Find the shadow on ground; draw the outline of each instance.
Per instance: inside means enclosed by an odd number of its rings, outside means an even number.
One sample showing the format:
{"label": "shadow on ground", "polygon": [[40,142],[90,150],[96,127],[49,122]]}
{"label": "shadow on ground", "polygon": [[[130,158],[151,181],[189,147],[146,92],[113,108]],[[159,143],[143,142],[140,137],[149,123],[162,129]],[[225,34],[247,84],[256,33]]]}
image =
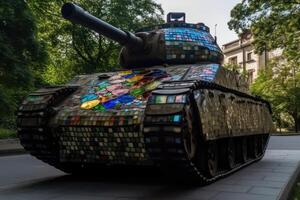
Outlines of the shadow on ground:
{"label": "shadow on ground", "polygon": [[[183,184],[178,180],[165,176],[158,172],[139,172],[133,173],[132,171],[127,172],[123,174],[119,173],[114,174],[110,173],[92,176],[79,176],[65,175],[52,178],[43,179],[38,181],[23,183],[9,188],[9,190],[1,192],[0,196],[1,200],[3,197],[11,199],[79,199],[124,199],[122,200],[131,199],[167,199],[186,198],[193,193],[194,190],[198,189],[202,186],[197,186],[185,183]],[[18,194],[18,198],[13,194]]]}

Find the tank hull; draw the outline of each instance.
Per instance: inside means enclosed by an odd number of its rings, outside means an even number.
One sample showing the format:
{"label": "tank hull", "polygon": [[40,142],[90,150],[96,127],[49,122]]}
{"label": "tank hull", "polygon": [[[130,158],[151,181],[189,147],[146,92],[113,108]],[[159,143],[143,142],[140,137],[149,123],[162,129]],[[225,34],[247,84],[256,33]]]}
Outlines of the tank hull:
{"label": "tank hull", "polygon": [[64,86],[41,89],[31,94],[32,101],[25,100],[19,110],[18,117],[18,132],[21,143],[30,154],[55,167],[69,173],[76,173],[87,172],[91,168],[105,170],[109,166],[144,166],[157,167],[186,180],[207,184],[231,173],[242,167],[262,158],[266,148],[272,124],[270,106],[266,101],[236,89],[220,85],[217,81],[210,81],[198,79],[193,80],[188,75],[193,68],[189,66],[180,79],[164,81],[153,90],[147,98],[144,106],[111,113],[107,111],[99,112],[89,110],[81,111],[70,107],[74,102],[69,100],[81,92],[83,86],[71,84]]}

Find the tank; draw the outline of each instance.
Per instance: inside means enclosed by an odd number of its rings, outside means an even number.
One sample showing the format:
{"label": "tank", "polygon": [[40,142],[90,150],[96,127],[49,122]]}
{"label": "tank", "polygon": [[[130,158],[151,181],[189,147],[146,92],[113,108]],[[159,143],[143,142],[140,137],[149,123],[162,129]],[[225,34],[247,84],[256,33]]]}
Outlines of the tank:
{"label": "tank", "polygon": [[223,54],[206,25],[202,23],[195,24],[185,23],[185,13],[169,13],[167,23],[142,29],[134,33],[121,30],[93,16],[75,4],[67,3],[62,7],[62,15],[65,19],[93,30],[106,37],[119,43],[122,47],[120,54],[120,65],[125,69],[118,71],[77,76],[65,85],[42,88],[30,94],[19,107],[17,120],[19,137],[22,145],[33,156],[51,165],[68,173],[82,173],[96,171],[105,173],[107,169],[122,168],[137,168],[145,170],[160,169],[173,177],[204,184],[208,184],[262,158],[264,154],[272,127],[271,109],[269,103],[259,97],[250,94],[246,80],[236,72],[228,70],[221,66],[223,59]]}

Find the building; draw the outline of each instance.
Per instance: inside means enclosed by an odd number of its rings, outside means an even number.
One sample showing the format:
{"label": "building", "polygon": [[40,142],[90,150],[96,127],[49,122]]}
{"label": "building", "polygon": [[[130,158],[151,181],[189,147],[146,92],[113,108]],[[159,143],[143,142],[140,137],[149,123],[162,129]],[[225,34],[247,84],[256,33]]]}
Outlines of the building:
{"label": "building", "polygon": [[248,80],[250,84],[257,78],[259,70],[263,69],[267,66],[268,60],[281,55],[282,51],[280,50],[276,50],[269,52],[264,52],[261,54],[257,54],[254,52],[254,48],[252,44],[253,42],[253,38],[251,32],[247,31],[239,39],[232,41],[223,45],[222,48],[224,55],[224,64],[232,64],[238,66],[239,72],[246,72],[248,76]]}

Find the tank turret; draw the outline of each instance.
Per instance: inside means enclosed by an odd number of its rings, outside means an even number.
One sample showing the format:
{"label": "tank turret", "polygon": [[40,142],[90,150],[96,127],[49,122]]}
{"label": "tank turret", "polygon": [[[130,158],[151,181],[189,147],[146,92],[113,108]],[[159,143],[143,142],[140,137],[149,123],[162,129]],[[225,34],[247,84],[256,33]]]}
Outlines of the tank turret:
{"label": "tank turret", "polygon": [[123,46],[120,55],[120,64],[126,68],[147,67],[157,65],[170,64],[168,65],[177,64],[212,63],[221,63],[223,59],[222,52],[209,32],[209,28],[202,23],[194,24],[185,23],[185,13],[169,13],[167,17],[167,22],[168,23],[152,27],[145,28],[140,30],[134,34],[130,32],[121,30],[88,13],[82,8],[72,3],[66,3],[62,8],[62,14],[64,18],[69,20],[75,24],[79,24],[93,30],[102,35],[117,42]]}

